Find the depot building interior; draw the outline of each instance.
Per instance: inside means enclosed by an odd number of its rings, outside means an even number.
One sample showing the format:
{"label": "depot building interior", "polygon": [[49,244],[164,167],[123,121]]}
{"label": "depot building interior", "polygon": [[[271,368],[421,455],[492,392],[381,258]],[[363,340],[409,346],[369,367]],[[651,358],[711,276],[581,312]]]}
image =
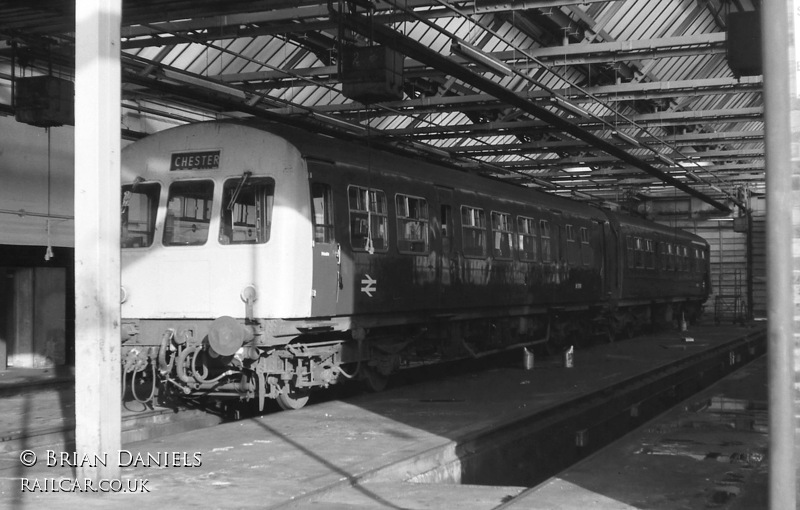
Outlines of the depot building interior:
{"label": "depot building interior", "polygon": [[[731,324],[765,317],[765,152],[758,0],[607,1],[529,0],[498,1],[396,0],[194,1],[152,0],[122,2],[120,129],[124,145],[168,128],[198,121],[253,118],[282,123],[602,207],[639,216],[701,235],[711,244],[712,294],[706,304],[706,319]],[[47,0],[0,5],[0,175],[0,274],[0,366],[37,367],[70,364],[74,361],[74,145],[73,124],[82,112],[74,110],[75,49],[75,2]]]}

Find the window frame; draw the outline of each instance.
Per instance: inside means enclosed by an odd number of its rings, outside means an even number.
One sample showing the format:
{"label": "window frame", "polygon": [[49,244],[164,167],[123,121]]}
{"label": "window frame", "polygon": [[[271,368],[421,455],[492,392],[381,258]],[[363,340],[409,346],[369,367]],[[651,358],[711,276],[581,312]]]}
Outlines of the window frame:
{"label": "window frame", "polygon": [[[487,254],[487,248],[486,243],[487,239],[486,216],[486,211],[482,208],[464,204],[460,206],[461,212],[461,226],[462,230],[461,243],[462,251],[465,257],[470,258],[486,258]],[[476,245],[467,246],[466,240],[472,238],[472,234],[476,234],[479,241]],[[475,225],[477,217],[483,225]],[[470,218],[469,225],[464,222],[466,217]],[[466,211],[477,213],[465,216]],[[481,252],[476,251],[479,246]]]}
{"label": "window frame", "polygon": [[[518,215],[517,220],[518,252],[518,257],[520,261],[527,262],[538,262],[540,257],[538,251],[537,226],[536,219],[531,217]],[[526,257],[530,252],[525,249],[525,238],[531,239],[533,249],[531,258]],[[527,228],[528,232],[523,232],[520,221],[524,220],[526,224],[529,228]]]}
{"label": "window frame", "polygon": [[551,228],[550,221],[543,219],[539,219],[539,235],[541,251],[541,261],[544,263],[552,262],[554,258],[553,256]]}
{"label": "window frame", "polygon": [[[347,189],[349,241],[352,251],[372,253],[377,252],[384,253],[389,250],[388,205],[386,198],[386,194],[382,189],[363,186],[356,184],[349,184]],[[367,232],[363,234],[364,246],[359,246],[354,241],[354,219],[362,220],[366,219]],[[361,192],[366,191],[366,209],[353,209],[351,190],[356,189],[358,193],[358,201],[362,200]],[[376,238],[372,231],[372,221],[376,221],[378,225],[383,227],[382,235],[376,239],[383,239],[383,246],[376,247],[374,241]],[[372,247],[372,252],[370,252],[367,242],[370,238],[373,242]],[[383,212],[379,211],[381,203],[378,197],[382,197]],[[358,215],[363,215],[364,218],[354,217],[354,213]],[[375,197],[375,201],[371,200],[373,192]],[[371,210],[374,204],[376,210]]]}
{"label": "window frame", "polygon": [[[257,186],[261,189],[254,194],[253,214],[255,215],[255,222],[252,226],[247,228],[248,232],[252,228],[255,232],[256,239],[236,240],[237,224],[245,222],[236,220],[241,218],[242,211],[247,215],[247,209],[243,207],[229,209],[230,205],[225,202],[227,193],[231,188],[236,189],[242,181],[242,176],[225,178],[222,182],[222,201],[220,207],[220,220],[218,242],[224,246],[255,245],[267,244],[271,237],[272,218],[274,211],[275,189],[275,179],[266,176],[248,177],[247,181],[242,185],[237,199],[241,197],[241,189],[250,188]],[[231,218],[230,225],[227,225],[226,210],[230,210]],[[238,207],[245,205],[237,202]],[[258,202],[263,199],[263,203]],[[238,209],[238,213],[233,210]],[[238,214],[238,218],[233,215]]]}
{"label": "window frame", "polygon": [[[430,253],[430,211],[427,199],[423,197],[401,193],[395,193],[395,216],[397,231],[397,248],[399,253],[415,255],[424,255]],[[419,224],[418,228],[422,238],[418,240],[410,240],[405,237],[407,226],[415,222]],[[410,208],[410,200],[419,201],[422,206],[418,211],[424,211],[425,217],[417,217],[409,216]],[[405,242],[409,242],[413,249],[414,243],[422,242],[422,250],[406,249],[403,248]],[[404,199],[406,211],[406,216],[401,216],[400,211],[400,198]]]}
{"label": "window frame", "polygon": [[[167,194],[166,209],[164,223],[164,228],[161,241],[163,246],[168,247],[195,246],[203,246],[207,244],[209,239],[211,230],[210,228],[213,215],[214,199],[214,194],[216,183],[213,179],[201,179],[181,179],[170,182],[167,188]],[[193,233],[197,231],[195,223],[199,223],[205,226],[206,234],[202,242],[194,242],[190,241],[182,242],[173,241],[178,238],[177,236],[175,226],[176,221],[186,222],[189,217],[184,214],[178,217],[174,216],[171,212],[170,203],[174,196],[173,191],[173,186],[183,186],[190,183],[201,183],[210,184],[210,193],[203,199],[206,203],[204,205],[202,218],[194,217],[195,220],[203,220],[194,222],[195,229]],[[186,198],[192,198],[183,196],[181,204],[182,213],[186,213]],[[171,219],[173,224],[168,226]],[[198,200],[195,196],[192,200]],[[183,231],[181,235],[186,234]],[[170,235],[170,241],[167,240]]]}
{"label": "window frame", "polygon": [[576,239],[573,225],[571,224],[565,224],[565,229],[566,241],[569,242],[576,242]]}
{"label": "window frame", "polygon": [[[163,186],[160,182],[151,181],[127,184],[121,185],[121,230],[120,247],[126,249],[136,249],[149,248],[154,244],[158,228],[157,223],[158,210]],[[141,200],[136,201],[139,205],[134,209],[144,212],[144,221],[133,221],[140,228],[130,229],[132,223],[131,216],[132,209],[131,204],[134,195],[139,195],[147,199],[145,207],[141,207]],[[140,229],[143,224],[146,230]],[[138,239],[143,239],[139,245]]]}
{"label": "window frame", "polygon": [[[310,187],[311,213],[314,243],[329,244],[334,243],[336,238],[335,229],[335,220],[333,202],[333,192],[332,187],[329,183],[316,181],[312,181]],[[321,197],[323,207],[322,216],[322,223],[318,223],[318,212],[314,200]],[[315,188],[323,190],[321,195],[315,195]]]}
{"label": "window frame", "polygon": [[[492,247],[494,258],[502,260],[510,260],[514,258],[515,251],[514,238],[514,228],[511,214],[499,211],[492,210],[491,215],[493,244]],[[508,254],[502,254],[502,248],[498,248],[498,246],[508,245]],[[505,223],[506,228],[500,228],[502,223]],[[497,223],[496,220],[502,220]],[[505,237],[505,243],[502,241]]]}

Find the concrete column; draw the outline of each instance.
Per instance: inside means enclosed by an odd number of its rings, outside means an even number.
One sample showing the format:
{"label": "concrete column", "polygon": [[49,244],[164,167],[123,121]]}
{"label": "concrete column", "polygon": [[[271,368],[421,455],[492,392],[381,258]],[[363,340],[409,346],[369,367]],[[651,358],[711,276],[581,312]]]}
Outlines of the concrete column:
{"label": "concrete column", "polygon": [[19,268],[15,272],[13,295],[13,325],[14,337],[11,361],[14,366],[20,368],[32,368],[34,364],[33,333],[34,329],[33,319],[35,306],[34,293],[34,268]]}
{"label": "concrete column", "polygon": [[792,213],[798,203],[793,193],[793,175],[796,171],[792,159],[792,134],[791,125],[792,93],[790,85],[792,77],[791,55],[792,35],[790,31],[793,11],[792,0],[773,0],[763,2],[761,14],[764,86],[767,229],[768,256],[767,273],[768,292],[767,301],[768,320],[769,444],[768,464],[769,474],[769,506],[771,510],[795,509],[797,502],[794,458],[797,445],[795,434],[796,424],[794,394],[795,367],[794,354],[795,312],[797,305],[792,283],[797,277],[793,270],[792,241],[798,237],[793,230]]}
{"label": "concrete column", "polygon": [[120,470],[115,459],[121,446],[120,357],[120,99],[121,92],[120,45],[121,0],[76,0],[75,175],[75,283],[76,444],[77,458],[108,458],[107,466],[81,467],[77,478],[118,478]]}

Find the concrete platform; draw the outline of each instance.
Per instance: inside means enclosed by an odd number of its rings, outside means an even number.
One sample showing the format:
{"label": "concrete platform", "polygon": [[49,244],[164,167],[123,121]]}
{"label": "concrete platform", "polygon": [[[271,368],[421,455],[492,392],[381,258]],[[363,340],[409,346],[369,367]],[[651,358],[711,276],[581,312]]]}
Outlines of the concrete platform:
{"label": "concrete platform", "polygon": [[537,487],[527,491],[501,508],[512,509],[545,508],[555,510],[580,508],[601,510],[646,509],[706,509],[751,510],[767,508],[767,379],[766,356],[762,357],[655,420]]}
{"label": "concrete platform", "polygon": [[[691,332],[695,342],[685,343],[677,331],[575,351],[575,368],[564,369],[557,358],[536,361],[533,371],[522,370],[522,360],[481,373],[463,374],[388,390],[379,394],[364,394],[342,401],[329,401],[294,412],[282,412],[147,441],[125,444],[121,452],[108,452],[104,461],[109,465],[121,465],[121,482],[112,485],[135,489],[126,493],[94,492],[81,481],[74,465],[82,463],[69,452],[38,450],[36,464],[27,468],[16,451],[0,455],[0,499],[13,508],[61,507],[66,508],[132,508],[156,506],[168,508],[493,508],[513,501],[526,490],[518,486],[473,486],[423,484],[407,482],[453,459],[459,444],[468,438],[641,373],[735,338],[751,334],[754,330],[735,327],[695,327]],[[0,400],[0,418],[6,416],[5,400]],[[63,452],[71,462],[58,462]]]}

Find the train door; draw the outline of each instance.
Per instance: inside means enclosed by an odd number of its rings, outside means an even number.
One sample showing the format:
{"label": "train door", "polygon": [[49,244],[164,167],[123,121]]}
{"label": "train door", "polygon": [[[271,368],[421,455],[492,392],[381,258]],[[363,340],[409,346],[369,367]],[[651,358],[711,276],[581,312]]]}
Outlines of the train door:
{"label": "train door", "polygon": [[619,295],[620,284],[619,273],[620,269],[618,259],[618,233],[611,223],[606,221],[602,223],[603,233],[602,237],[604,290],[607,296],[616,297]]}
{"label": "train door", "polygon": [[313,239],[312,316],[335,316],[341,281],[341,248],[335,237],[334,220],[333,195],[331,183],[325,180],[325,171],[318,168],[314,171],[310,186],[313,229]]}
{"label": "train door", "polygon": [[438,301],[440,305],[447,299],[446,292],[454,282],[453,281],[457,262],[454,242],[455,236],[453,197],[453,189],[436,186],[438,207],[439,231],[433,248],[437,251],[436,264],[436,280],[439,291]]}

